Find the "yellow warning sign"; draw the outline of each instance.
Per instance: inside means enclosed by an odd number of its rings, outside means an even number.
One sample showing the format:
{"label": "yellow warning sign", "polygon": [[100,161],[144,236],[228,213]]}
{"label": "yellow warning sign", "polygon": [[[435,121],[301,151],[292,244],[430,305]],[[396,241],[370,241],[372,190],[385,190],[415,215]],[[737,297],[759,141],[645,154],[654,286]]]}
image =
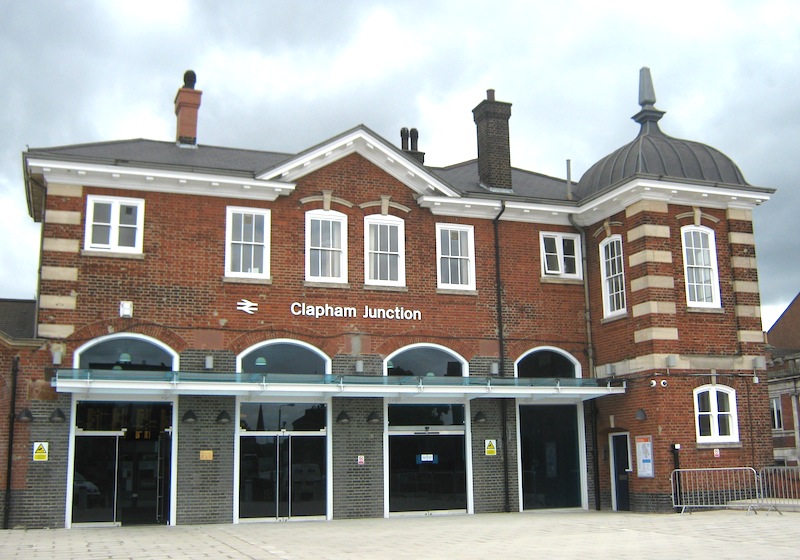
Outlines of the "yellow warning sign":
{"label": "yellow warning sign", "polygon": [[497,453],[497,449],[496,440],[492,439],[493,440],[485,440],[485,456],[495,456]]}
{"label": "yellow warning sign", "polygon": [[48,461],[49,449],[49,442],[34,442],[33,447],[33,461]]}

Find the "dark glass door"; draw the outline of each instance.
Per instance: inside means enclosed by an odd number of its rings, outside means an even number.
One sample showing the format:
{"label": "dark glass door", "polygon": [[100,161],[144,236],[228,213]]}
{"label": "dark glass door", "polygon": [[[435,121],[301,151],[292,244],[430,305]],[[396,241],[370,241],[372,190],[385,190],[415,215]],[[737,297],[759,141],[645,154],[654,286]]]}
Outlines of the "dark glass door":
{"label": "dark glass door", "polygon": [[169,520],[171,429],[171,405],[167,403],[113,402],[86,401],[77,403],[73,480],[72,523],[147,524],[167,524]]}
{"label": "dark glass door", "polygon": [[578,449],[578,434],[577,411],[575,405],[524,405],[519,407],[523,497],[523,509],[581,507],[581,490],[580,461]]}
{"label": "dark glass door", "polygon": [[324,516],[326,512],[326,436],[292,434],[288,435],[242,436],[240,450],[241,456],[239,505],[241,518],[287,518],[309,516]]}
{"label": "dark glass door", "polygon": [[93,436],[75,437],[75,454],[73,480],[72,523],[116,523],[116,502],[118,447],[119,436],[115,435]]}
{"label": "dark glass door", "polygon": [[390,435],[389,440],[389,500],[390,512],[453,510],[465,510],[467,506],[466,487],[466,469],[464,435],[434,435],[415,434],[411,435]]}

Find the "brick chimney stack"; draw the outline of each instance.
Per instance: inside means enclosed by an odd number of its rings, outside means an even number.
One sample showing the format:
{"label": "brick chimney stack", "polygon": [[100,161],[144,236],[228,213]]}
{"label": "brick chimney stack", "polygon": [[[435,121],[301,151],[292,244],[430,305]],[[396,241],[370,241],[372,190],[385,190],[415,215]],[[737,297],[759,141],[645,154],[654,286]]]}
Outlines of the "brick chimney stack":
{"label": "brick chimney stack", "polygon": [[512,189],[510,155],[509,126],[508,122],[511,114],[511,103],[495,101],[495,93],[494,89],[488,89],[486,99],[473,109],[474,121],[477,127],[478,159],[479,181],[485,187],[491,188]]}
{"label": "brick chimney stack", "polygon": [[177,117],[177,126],[176,139],[178,144],[190,146],[196,146],[197,142],[197,131],[198,113],[201,102],[202,91],[194,89],[196,81],[196,75],[194,71],[188,70],[184,75],[184,86],[178,90],[175,100],[175,113]]}

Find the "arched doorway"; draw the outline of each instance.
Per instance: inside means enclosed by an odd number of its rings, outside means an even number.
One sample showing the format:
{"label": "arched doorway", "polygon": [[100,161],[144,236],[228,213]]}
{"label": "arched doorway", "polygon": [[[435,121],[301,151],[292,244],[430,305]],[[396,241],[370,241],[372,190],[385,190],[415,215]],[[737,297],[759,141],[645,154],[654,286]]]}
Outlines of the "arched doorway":
{"label": "arched doorway", "polygon": [[[293,398],[273,399],[268,400],[240,401],[238,415],[238,499],[237,520],[279,520],[325,518],[328,512],[329,450],[327,435],[328,429],[328,403]],[[282,339],[258,344],[247,349],[236,359],[239,373],[254,375],[322,375],[330,372],[330,359],[313,346],[297,341]]]}
{"label": "arched doorway", "polygon": [[[528,404],[518,401],[519,442],[521,475],[521,509],[582,507],[582,482],[583,478],[580,446],[582,426],[579,420],[578,404]],[[576,360],[564,352],[554,348],[540,348],[527,353],[516,364],[517,377],[558,380],[578,377],[579,365]]]}
{"label": "arched doorway", "polygon": [[[117,525],[148,524],[167,524],[171,523],[172,483],[172,449],[173,402],[143,398],[139,400],[92,397],[87,395],[74,397],[74,437],[71,447],[71,486],[67,493],[71,495],[70,524],[104,524]],[[177,369],[178,357],[176,352],[159,341],[143,335],[125,333],[95,339],[76,349],[74,365],[80,369],[117,371],[124,380],[134,372],[171,371]]]}
{"label": "arched doorway", "polygon": [[[417,512],[435,513],[450,512],[464,512],[468,509],[466,440],[465,435],[465,403],[461,401],[437,402],[419,401],[411,404],[391,403],[387,404],[388,454],[388,513]],[[387,357],[385,364],[386,375],[412,377],[458,377],[468,375],[468,364],[464,359],[445,347],[431,344],[418,344],[403,348]]]}

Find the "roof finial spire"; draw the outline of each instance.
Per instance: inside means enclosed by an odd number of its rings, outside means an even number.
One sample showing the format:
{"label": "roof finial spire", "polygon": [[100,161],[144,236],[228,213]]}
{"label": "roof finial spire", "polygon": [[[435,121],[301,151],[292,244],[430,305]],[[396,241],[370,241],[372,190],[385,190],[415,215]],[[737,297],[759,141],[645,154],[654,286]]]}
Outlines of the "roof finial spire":
{"label": "roof finial spire", "polygon": [[[649,131],[649,127],[644,126],[647,123],[657,123],[666,112],[655,109],[656,98],[652,79],[649,67],[641,67],[639,77],[639,104],[642,108],[637,114],[632,117],[635,121],[643,125],[642,131]],[[656,124],[655,130],[658,129]]]}
{"label": "roof finial spire", "polygon": [[655,104],[656,100],[650,69],[647,67],[642,67],[640,70],[639,83],[639,105],[643,108],[650,108]]}

